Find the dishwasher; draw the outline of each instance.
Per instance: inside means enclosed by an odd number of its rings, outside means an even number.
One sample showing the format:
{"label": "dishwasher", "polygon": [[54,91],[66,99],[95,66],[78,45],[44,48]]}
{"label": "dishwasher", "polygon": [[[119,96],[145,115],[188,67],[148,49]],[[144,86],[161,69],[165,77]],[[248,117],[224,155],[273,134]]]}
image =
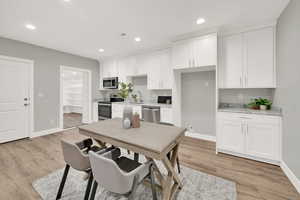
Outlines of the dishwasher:
{"label": "dishwasher", "polygon": [[149,122],[159,123],[160,121],[160,107],[158,106],[153,106],[143,105],[142,108],[142,120]]}

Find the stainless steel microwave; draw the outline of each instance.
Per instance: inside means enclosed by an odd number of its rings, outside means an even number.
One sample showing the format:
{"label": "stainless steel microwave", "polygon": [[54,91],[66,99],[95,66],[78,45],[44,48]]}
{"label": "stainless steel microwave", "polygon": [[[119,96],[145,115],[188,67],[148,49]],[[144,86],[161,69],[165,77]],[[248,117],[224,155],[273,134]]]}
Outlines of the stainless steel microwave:
{"label": "stainless steel microwave", "polygon": [[106,89],[118,89],[118,77],[110,77],[106,78],[103,78],[103,88]]}

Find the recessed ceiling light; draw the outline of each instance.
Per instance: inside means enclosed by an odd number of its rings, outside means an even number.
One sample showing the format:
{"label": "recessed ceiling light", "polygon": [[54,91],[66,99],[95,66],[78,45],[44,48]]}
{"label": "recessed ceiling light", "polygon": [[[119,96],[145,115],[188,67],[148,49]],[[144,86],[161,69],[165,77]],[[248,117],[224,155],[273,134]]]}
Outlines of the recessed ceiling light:
{"label": "recessed ceiling light", "polygon": [[101,48],[97,51],[101,52],[104,52],[104,49]]}
{"label": "recessed ceiling light", "polygon": [[133,39],[137,42],[140,42],[141,40],[141,38],[140,37],[136,37]]}
{"label": "recessed ceiling light", "polygon": [[203,18],[198,18],[196,22],[198,25],[205,23],[207,21]]}
{"label": "recessed ceiling light", "polygon": [[72,0],[63,0],[66,2],[70,2]]}
{"label": "recessed ceiling light", "polygon": [[37,27],[31,24],[26,24],[25,27],[28,29],[33,30],[37,29],[35,28]]}

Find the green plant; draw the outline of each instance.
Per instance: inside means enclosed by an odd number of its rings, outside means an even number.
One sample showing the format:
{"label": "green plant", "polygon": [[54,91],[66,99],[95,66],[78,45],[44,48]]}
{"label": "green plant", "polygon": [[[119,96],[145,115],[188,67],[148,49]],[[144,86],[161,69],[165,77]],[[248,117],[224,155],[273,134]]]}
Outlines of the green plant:
{"label": "green plant", "polygon": [[133,91],[133,87],[132,83],[129,83],[127,84],[123,82],[120,82],[119,84],[120,88],[118,94],[121,98],[126,99],[128,98],[129,94]]}
{"label": "green plant", "polygon": [[264,105],[268,107],[269,108],[271,107],[272,103],[273,102],[269,100],[264,98],[256,98],[252,100],[248,105],[249,107],[256,108],[260,106],[260,105]]}

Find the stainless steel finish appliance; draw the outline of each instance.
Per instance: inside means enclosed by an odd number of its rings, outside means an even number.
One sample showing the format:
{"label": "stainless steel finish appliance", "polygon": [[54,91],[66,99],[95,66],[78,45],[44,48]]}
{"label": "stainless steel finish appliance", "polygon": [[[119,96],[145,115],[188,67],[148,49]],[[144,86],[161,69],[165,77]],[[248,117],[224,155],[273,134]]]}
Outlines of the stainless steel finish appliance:
{"label": "stainless steel finish appliance", "polygon": [[145,121],[157,123],[161,122],[160,121],[160,107],[158,106],[151,106],[143,105],[142,108],[142,119]]}
{"label": "stainless steel finish appliance", "polygon": [[106,89],[118,89],[118,83],[119,85],[118,81],[118,77],[109,77],[107,78],[103,78],[103,88]]}
{"label": "stainless steel finish appliance", "polygon": [[112,116],[112,102],[123,102],[124,100],[125,99],[115,97],[111,97],[110,100],[106,101],[98,101],[98,119],[101,120],[110,119]]}

